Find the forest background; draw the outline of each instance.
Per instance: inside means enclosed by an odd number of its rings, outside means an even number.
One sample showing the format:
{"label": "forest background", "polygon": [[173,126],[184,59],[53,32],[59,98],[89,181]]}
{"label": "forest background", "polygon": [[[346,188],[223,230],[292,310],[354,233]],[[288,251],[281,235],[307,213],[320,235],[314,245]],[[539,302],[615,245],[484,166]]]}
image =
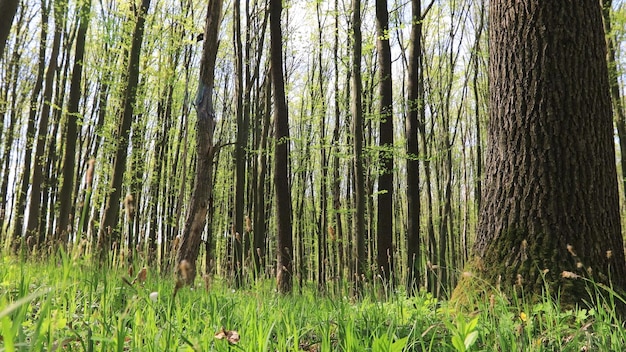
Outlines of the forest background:
{"label": "forest background", "polygon": [[[20,2],[0,63],[0,156],[0,221],[4,250],[39,259],[58,244],[113,266],[136,262],[167,274],[172,269],[191,195],[198,156],[194,152],[196,115],[193,110],[198,83],[206,10],[205,1],[106,1],[31,0]],[[392,95],[391,111],[382,110],[377,40],[375,3],[362,3],[362,73],[363,191],[358,191],[354,167],[355,133],[351,109],[353,37],[350,1],[284,1],[282,24],[284,84],[289,115],[288,162],[293,238],[293,275],[298,286],[315,281],[320,289],[338,289],[358,271],[353,264],[356,243],[363,241],[368,280],[386,276],[409,282],[413,257],[420,274],[418,285],[444,298],[456,284],[475,239],[482,180],[488,109],[486,2],[467,0],[426,2],[420,5],[422,15],[419,56],[421,89],[420,119],[416,131],[420,153],[407,152],[408,87],[411,2],[391,1],[388,5],[389,29],[382,34],[390,44]],[[224,4],[215,71],[214,103],[216,119],[212,182],[214,188],[203,238],[201,272],[242,285],[258,277],[272,277],[276,271],[276,213],[272,180],[274,149],[270,73],[269,2],[236,0]],[[626,7],[623,2],[603,1],[612,25],[607,35],[615,54],[609,63],[615,116],[615,132],[622,218],[626,214],[623,176],[626,141],[626,119],[623,102]],[[412,176],[418,176],[419,194],[418,218],[409,215],[407,190]],[[416,220],[420,231],[418,255],[409,255],[407,228]],[[381,236],[394,243],[390,251],[379,252]],[[356,214],[364,214],[364,232],[353,226]],[[390,189],[380,187],[380,179],[392,175]],[[380,141],[391,121],[392,140]],[[364,198],[364,211],[357,212],[357,194]],[[418,161],[417,172],[407,172],[410,161]],[[388,195],[390,203],[379,203]]]}

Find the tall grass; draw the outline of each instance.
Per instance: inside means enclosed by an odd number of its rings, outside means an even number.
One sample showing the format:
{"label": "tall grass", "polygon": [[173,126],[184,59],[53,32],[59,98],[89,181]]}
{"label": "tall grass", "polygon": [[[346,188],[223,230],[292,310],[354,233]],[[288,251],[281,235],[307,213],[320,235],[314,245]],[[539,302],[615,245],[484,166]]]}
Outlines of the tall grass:
{"label": "tall grass", "polygon": [[[300,295],[277,295],[272,281],[260,282],[245,290],[234,291],[216,280],[211,287],[182,288],[174,295],[174,278],[160,276],[149,269],[145,282],[128,277],[124,271],[96,268],[61,252],[44,262],[24,263],[10,257],[3,257],[0,267],[0,350],[5,351],[381,351],[540,351],[622,350],[626,332],[615,312],[614,301],[622,299],[608,288],[591,284],[594,295],[593,309],[560,310],[558,302],[546,294],[541,302],[530,304],[522,299],[511,302],[502,296],[494,296],[478,305],[475,312],[463,313],[427,294],[407,298],[402,292],[386,292],[386,300],[380,300],[375,290],[357,302],[340,295],[318,296],[314,287],[303,288]],[[227,332],[236,331],[240,339],[235,343],[216,338],[216,333],[223,329]]]}

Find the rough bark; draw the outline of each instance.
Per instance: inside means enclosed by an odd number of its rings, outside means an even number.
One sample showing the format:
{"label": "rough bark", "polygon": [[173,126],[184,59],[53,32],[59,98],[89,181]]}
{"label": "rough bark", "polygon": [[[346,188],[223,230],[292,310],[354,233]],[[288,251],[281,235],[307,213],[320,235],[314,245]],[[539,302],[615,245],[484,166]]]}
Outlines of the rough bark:
{"label": "rough bark", "polygon": [[[513,2],[500,0],[490,2],[490,116],[484,190],[473,265],[480,276],[510,292],[516,286],[523,288],[525,294],[541,294],[546,282],[555,294],[559,292],[563,303],[579,303],[588,298],[583,280],[571,279],[571,273],[605,283],[610,282],[619,292],[625,288],[626,270],[621,232],[609,87],[604,36],[600,3],[596,1],[551,1],[529,0]],[[457,291],[465,286],[462,281]]]}
{"label": "rough bark", "polygon": [[[213,168],[213,158],[216,148],[213,144],[213,135],[215,127],[215,112],[213,104],[214,72],[218,46],[219,29],[223,4],[222,0],[209,0],[208,5],[200,72],[199,88],[195,103],[197,116],[196,129],[196,150],[197,158],[193,191],[176,259],[178,265],[177,272],[180,282],[189,285],[193,284],[197,272],[196,265],[202,238],[202,233],[206,224],[208,212],[213,190],[212,180]],[[182,264],[185,260],[189,266],[187,270]]]}

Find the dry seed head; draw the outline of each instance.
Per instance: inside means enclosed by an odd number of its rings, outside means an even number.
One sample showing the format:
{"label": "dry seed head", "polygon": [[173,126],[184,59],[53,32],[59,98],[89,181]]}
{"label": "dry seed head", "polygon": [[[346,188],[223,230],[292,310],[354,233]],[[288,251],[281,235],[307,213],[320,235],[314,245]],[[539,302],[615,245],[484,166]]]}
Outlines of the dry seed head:
{"label": "dry seed head", "polygon": [[517,286],[522,286],[523,282],[524,281],[522,276],[521,274],[517,274],[517,278],[516,283]]}
{"label": "dry seed head", "polygon": [[579,269],[582,269],[583,267],[583,266],[582,262],[577,262],[576,266],[578,270]]}
{"label": "dry seed head", "polygon": [[572,272],[568,271],[563,271],[561,275],[563,277],[561,278],[572,279],[576,279],[580,276]]}
{"label": "dry seed head", "polygon": [[608,250],[607,249],[606,254],[607,259],[611,259],[613,254],[612,251],[613,250]]}
{"label": "dry seed head", "polygon": [[587,272],[590,276],[593,275],[593,269],[590,267],[588,267],[587,270]]}
{"label": "dry seed head", "polygon": [[252,231],[252,226],[250,217],[247,214],[245,217],[245,229],[247,233],[253,232]]}
{"label": "dry seed head", "polygon": [[88,168],[86,174],[86,180],[87,188],[91,188],[92,187],[93,179],[93,175],[95,162],[95,158],[91,158],[88,162]]}
{"label": "dry seed head", "polygon": [[567,244],[567,250],[571,255],[575,257],[577,256],[575,252],[574,251],[573,246],[569,244]]}
{"label": "dry seed head", "polygon": [[205,285],[205,289],[208,293],[210,286],[210,277],[207,273],[203,274],[203,278]]}

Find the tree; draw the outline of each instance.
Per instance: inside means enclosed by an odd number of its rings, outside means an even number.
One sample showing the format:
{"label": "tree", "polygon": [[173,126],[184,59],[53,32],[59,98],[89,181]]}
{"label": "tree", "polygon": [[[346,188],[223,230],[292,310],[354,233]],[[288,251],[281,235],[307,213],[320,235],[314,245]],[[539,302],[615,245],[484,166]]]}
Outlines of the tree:
{"label": "tree", "polygon": [[61,37],[65,23],[65,10],[66,4],[62,1],[56,1],[52,4],[55,22],[55,28],[51,53],[50,58],[45,76],[43,97],[44,101],[39,122],[38,135],[35,141],[35,153],[30,198],[29,213],[26,234],[36,236],[38,245],[42,244],[45,238],[46,231],[41,225],[42,219],[40,210],[43,205],[42,199],[44,195],[42,192],[41,187],[44,182],[44,172],[47,162],[45,159],[45,147],[48,137],[48,126],[52,102],[53,86],[61,40]]}
{"label": "tree", "polygon": [[74,180],[76,153],[76,148],[78,136],[79,105],[82,93],[82,85],[83,61],[85,53],[86,35],[90,19],[90,10],[91,4],[89,0],[83,2],[80,13],[80,23],[76,43],[68,103],[66,126],[63,154],[63,164],[61,172],[62,178],[61,186],[59,194],[59,215],[57,225],[55,232],[55,239],[60,240],[62,244],[67,244],[71,230],[73,216],[74,194]]}
{"label": "tree", "polygon": [[358,295],[360,291],[361,280],[367,269],[367,263],[365,255],[365,175],[365,171],[363,161],[363,123],[362,94],[363,86],[361,76],[362,42],[361,27],[361,4],[360,0],[352,0],[352,13],[353,47],[351,67],[352,77],[352,87],[351,104],[353,143],[353,156],[354,194],[356,207],[354,217],[354,254],[352,263],[353,267],[354,293]]}
{"label": "tree", "polygon": [[113,174],[111,178],[110,193],[107,195],[105,209],[102,217],[99,234],[99,249],[101,258],[106,258],[111,244],[115,243],[119,248],[121,240],[118,224],[123,181],[127,162],[129,138],[135,107],[139,77],[139,66],[145,26],[145,20],[150,4],[150,0],[142,0],[139,10],[134,7],[135,23],[132,36],[132,41],[127,64],[126,82],[123,100],[123,106],[117,132],[118,139],[115,151],[113,166]]}
{"label": "tree", "polygon": [[407,290],[409,294],[416,293],[419,288],[420,278],[420,201],[419,178],[419,143],[418,139],[419,127],[419,122],[423,117],[424,109],[423,94],[423,88],[420,83],[421,61],[421,29],[422,25],[421,0],[412,0],[412,12],[408,75],[408,115],[406,123],[407,159],[406,177],[407,181],[407,257],[408,263]]}
{"label": "tree", "polygon": [[[218,39],[223,0],[209,0],[208,5],[203,48],[200,69],[200,76],[198,92],[195,103],[197,116],[196,129],[196,148],[197,158],[193,189],[189,207],[176,260],[179,264],[177,271],[180,282],[189,285],[193,284],[196,274],[196,263],[202,238],[202,233],[206,224],[207,215],[213,192],[212,180],[213,168],[213,158],[217,148],[213,143],[213,136],[216,122],[213,101],[213,96],[215,65],[219,43]],[[184,260],[189,264],[188,268],[182,265]]]}
{"label": "tree", "polygon": [[26,214],[26,201],[31,178],[31,166],[32,154],[35,136],[35,123],[37,115],[40,95],[43,85],[45,66],[46,46],[47,40],[49,9],[43,0],[41,12],[42,20],[37,69],[35,85],[32,90],[30,98],[30,107],[26,129],[24,158],[20,189],[17,194],[16,207],[17,217],[12,237],[13,241],[13,250],[16,251],[20,248],[23,235],[24,218]]}
{"label": "tree", "polygon": [[6,41],[9,35],[14,17],[17,11],[19,0],[0,0],[0,57],[2,57],[6,43]]}
{"label": "tree", "polygon": [[393,256],[394,252],[393,245],[393,235],[394,231],[393,222],[393,143],[394,139],[393,120],[393,96],[391,50],[389,40],[390,36],[389,29],[389,19],[386,0],[376,0],[377,45],[380,81],[379,90],[380,100],[380,130],[379,143],[380,175],[378,181],[378,205],[377,209],[378,215],[376,228],[377,250],[377,269],[385,281],[393,283],[394,267]]}
{"label": "tree", "polygon": [[[513,2],[498,0],[490,2],[490,115],[484,189],[473,265],[481,277],[508,290],[523,288],[525,293],[540,294],[548,282],[554,293],[559,292],[563,303],[581,303],[587,296],[583,280],[571,279],[580,276],[590,277],[598,282],[611,283],[618,292],[626,288],[626,270],[621,232],[609,88],[600,2],[594,1],[572,1],[558,2],[531,0]],[[466,286],[462,283],[456,293]]]}
{"label": "tree", "polygon": [[277,287],[279,292],[288,294],[292,289],[293,264],[292,266],[293,253],[291,192],[288,171],[288,156],[289,134],[288,111],[285,96],[282,51],[282,35],[281,22],[282,0],[270,0],[270,44],[272,89],[274,100],[274,175],[273,179],[276,199],[277,251]]}

